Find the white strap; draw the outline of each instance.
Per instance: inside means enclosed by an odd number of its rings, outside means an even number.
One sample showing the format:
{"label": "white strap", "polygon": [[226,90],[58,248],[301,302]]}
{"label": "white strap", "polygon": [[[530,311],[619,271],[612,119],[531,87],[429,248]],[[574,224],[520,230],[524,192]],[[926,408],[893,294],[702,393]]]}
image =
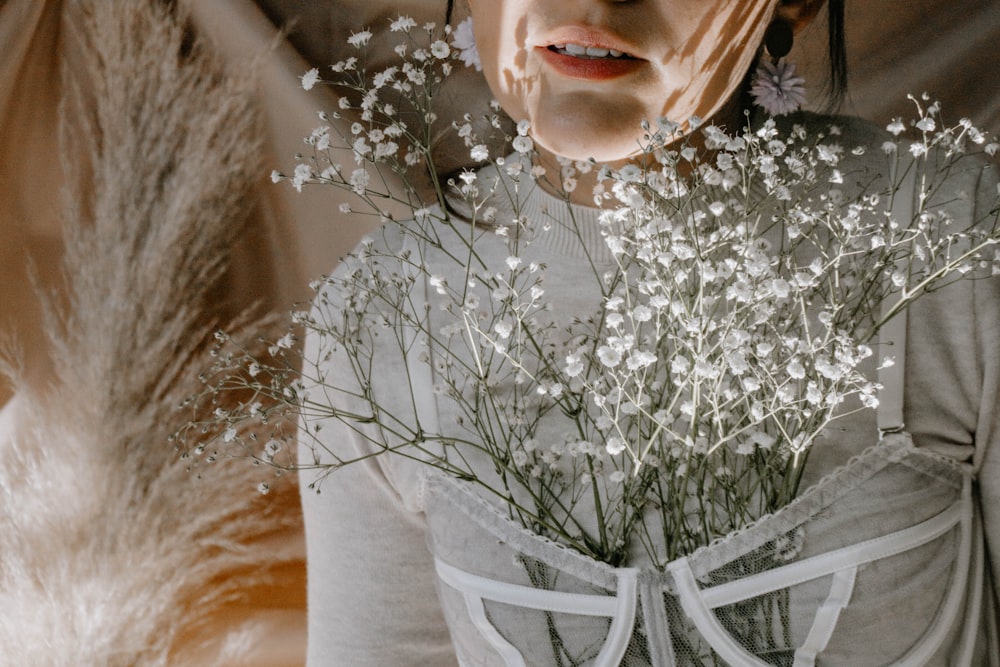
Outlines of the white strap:
{"label": "white strap", "polygon": [[727,664],[745,667],[771,667],[769,664],[750,654],[724,629],[709,607],[705,603],[686,557],[670,563],[669,568],[672,573],[681,607],[713,649]]}
{"label": "white strap", "polygon": [[[879,340],[883,349],[891,347],[891,352],[885,350],[884,354],[891,354],[895,363],[889,366],[882,364],[878,372],[878,381],[881,386],[878,396],[877,425],[880,435],[904,430],[903,406],[905,371],[907,308],[885,323],[879,334]],[[891,214],[900,225],[909,226],[914,216],[914,199],[916,195],[916,169],[905,177],[893,198]],[[883,300],[882,311],[885,315],[892,305],[891,298]],[[912,261],[912,257],[902,258],[901,262]]]}
{"label": "white strap", "polygon": [[474,594],[465,594],[464,598],[473,624],[481,634],[497,652],[503,660],[506,667],[527,667],[524,659],[520,652],[500,634],[488,619],[482,599]]}
{"label": "white strap", "polygon": [[984,550],[984,537],[979,514],[975,516],[973,527],[972,577],[968,587],[969,594],[965,614],[963,618],[963,628],[961,649],[955,664],[964,665],[973,665],[973,657],[978,641],[982,611],[982,600],[984,588],[985,555]]}
{"label": "white strap", "polygon": [[832,636],[841,612],[849,604],[856,580],[857,568],[853,567],[836,572],[832,578],[829,592],[824,602],[816,612],[812,626],[804,642],[795,652],[793,667],[814,667],[816,658],[827,646]]}
{"label": "white strap", "polygon": [[963,499],[953,504],[937,515],[918,524],[895,532],[804,559],[793,563],[703,590],[700,594],[709,609],[732,604],[797,584],[833,574],[838,571],[895,555],[921,546],[939,537],[959,524],[972,511],[967,501]]}
{"label": "white strap", "polygon": [[711,609],[762,595],[847,569],[854,569],[865,563],[892,556],[923,545],[942,535],[958,524],[962,528],[959,550],[946,599],[933,626],[899,663],[897,667],[922,667],[940,647],[954,623],[958,609],[965,595],[971,558],[972,526],[971,481],[966,477],[962,499],[934,517],[909,528],[819,555],[785,566],[718,586],[702,590],[695,579],[687,557],[672,562],[667,566],[674,578],[681,607],[716,652],[730,664],[752,667],[766,667],[766,663],[749,654],[720,623]]}
{"label": "white strap", "polygon": [[445,583],[463,594],[472,622],[484,637],[503,658],[507,667],[525,667],[524,659],[520,652],[504,638],[489,621],[483,603],[484,599],[519,607],[551,612],[613,618],[603,647],[593,662],[594,667],[619,667],[628,647],[634,626],[638,597],[638,570],[634,568],[617,569],[618,587],[616,596],[606,596],[566,593],[507,583],[475,575],[435,558],[435,565],[439,578]]}
{"label": "white strap", "polygon": [[970,509],[962,516],[962,533],[953,573],[946,598],[932,626],[906,656],[903,660],[897,663],[896,667],[924,667],[940,649],[952,630],[960,608],[968,593],[968,579],[972,560],[974,515],[971,508],[971,478],[967,476],[964,481],[963,494],[963,502]]}
{"label": "white strap", "polygon": [[531,609],[561,613],[603,617],[613,617],[618,607],[617,597],[568,593],[512,584],[479,576],[453,566],[436,557],[435,565],[439,578],[453,588],[467,594],[473,594],[484,599]]}
{"label": "white strap", "polygon": [[663,591],[661,586],[655,579],[650,578],[641,583],[641,593],[643,620],[647,637],[647,643],[650,653],[651,667],[675,667],[678,663],[673,648],[673,643],[670,633],[670,623],[663,600]]}
{"label": "white strap", "polygon": [[878,371],[878,380],[880,387],[878,394],[877,425],[880,436],[904,430],[903,407],[903,395],[905,366],[907,310],[905,309],[890,320],[879,333],[880,346],[887,351],[891,348],[892,365],[885,365],[884,359]]}
{"label": "white strap", "polygon": [[616,571],[618,578],[617,600],[618,604],[603,647],[593,663],[593,667],[620,667],[630,642],[634,629],[637,604],[638,570],[634,568],[621,568]]}

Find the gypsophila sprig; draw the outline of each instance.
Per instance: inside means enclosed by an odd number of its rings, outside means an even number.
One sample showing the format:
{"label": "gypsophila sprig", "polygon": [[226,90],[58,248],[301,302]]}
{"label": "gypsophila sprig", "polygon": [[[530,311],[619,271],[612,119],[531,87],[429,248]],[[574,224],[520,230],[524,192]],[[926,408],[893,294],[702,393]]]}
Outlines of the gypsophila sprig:
{"label": "gypsophila sprig", "polygon": [[[401,17],[391,22],[399,61],[372,73],[365,68],[368,31],[351,35],[352,56],[334,65],[332,84],[342,96],[338,111],[305,139],[312,150],[286,178],[295,189],[322,184],[354,192],[362,204],[341,206],[340,214],[388,216],[383,203],[392,197],[411,206],[413,220],[387,223],[365,240],[334,274],[316,281],[314,309],[296,313],[294,335],[276,338],[264,356],[249,354],[225,338],[201,401],[240,391],[239,410],[225,409],[205,428],[216,434],[219,450],[231,449],[273,466],[294,467],[287,457],[289,425],[298,419],[315,430],[333,420],[367,443],[372,453],[353,457],[324,449],[322,437],[299,445],[315,447],[314,465],[330,472],[370,456],[391,455],[413,459],[472,484],[527,529],[614,566],[640,554],[656,568],[777,510],[794,498],[810,451],[835,419],[879,404],[874,368],[894,361],[877,336],[888,321],[923,295],[953,281],[998,273],[998,208],[993,206],[971,225],[960,226],[937,196],[944,182],[968,165],[968,151],[997,152],[997,143],[966,120],[947,126],[935,102],[917,99],[914,122],[892,121],[880,147],[845,145],[835,123],[819,134],[796,122],[770,119],[733,133],[697,119],[644,122],[641,159],[615,169],[585,161],[560,161],[558,175],[538,167],[530,125],[524,120],[511,131],[500,113],[443,124],[430,103],[464,48],[454,34]],[[541,178],[568,198],[586,175],[594,175],[606,259],[586,255],[593,274],[577,291],[594,296],[588,313],[572,312],[550,298],[549,286],[562,277],[538,243],[554,233],[584,234],[569,203],[564,214],[528,216],[524,205]],[[430,146],[443,133],[452,133],[467,152],[469,168],[439,177]],[[275,436],[263,443],[246,443],[244,422],[269,423]],[[895,201],[913,189],[913,216],[902,219]],[[860,169],[857,156],[876,151],[877,172]],[[377,372],[385,363],[405,370],[387,384]],[[295,357],[303,330],[312,343],[302,361]],[[415,177],[430,177],[432,197],[422,197]],[[301,78],[306,88],[321,82],[312,70]],[[390,176],[402,182],[402,194],[387,186]]]}

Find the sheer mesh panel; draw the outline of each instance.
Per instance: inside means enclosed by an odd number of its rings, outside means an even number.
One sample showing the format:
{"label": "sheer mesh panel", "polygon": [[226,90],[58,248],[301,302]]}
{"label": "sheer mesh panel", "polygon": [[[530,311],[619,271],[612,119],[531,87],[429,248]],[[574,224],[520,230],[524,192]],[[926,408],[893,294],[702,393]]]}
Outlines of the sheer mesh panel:
{"label": "sheer mesh panel", "polygon": [[[664,573],[648,567],[619,571],[524,532],[458,482],[437,477],[429,482],[426,503],[435,557],[481,581],[531,590],[581,595],[567,600],[608,602],[607,616],[560,606],[558,611],[524,607],[509,590],[491,599],[490,584],[439,583],[442,601],[463,665],[482,665],[684,667],[727,665],[848,665],[855,667],[896,664],[915,656],[928,665],[948,664],[962,647],[964,625],[977,622],[977,609],[966,593],[983,585],[976,571],[969,469],[913,448],[906,437],[896,437],[879,445],[814,486],[786,509],[669,565]],[[626,574],[636,583],[626,628],[619,603],[629,589]],[[608,652],[617,635],[625,636],[619,652]],[[475,619],[476,604],[484,612]]]}

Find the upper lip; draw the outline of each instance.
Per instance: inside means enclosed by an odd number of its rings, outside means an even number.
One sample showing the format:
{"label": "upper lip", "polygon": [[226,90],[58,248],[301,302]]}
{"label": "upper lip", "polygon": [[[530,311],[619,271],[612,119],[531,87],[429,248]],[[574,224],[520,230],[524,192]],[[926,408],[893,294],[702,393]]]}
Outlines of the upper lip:
{"label": "upper lip", "polygon": [[639,58],[636,46],[612,33],[602,29],[586,26],[564,26],[546,33],[544,39],[539,42],[538,47],[545,48],[557,45],[574,44],[590,47],[619,51],[635,58]]}

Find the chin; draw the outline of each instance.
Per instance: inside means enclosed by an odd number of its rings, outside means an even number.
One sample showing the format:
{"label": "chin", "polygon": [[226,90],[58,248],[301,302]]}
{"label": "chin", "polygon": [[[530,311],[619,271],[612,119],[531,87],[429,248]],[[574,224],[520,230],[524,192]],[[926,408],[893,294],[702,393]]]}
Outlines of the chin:
{"label": "chin", "polygon": [[639,145],[640,136],[622,136],[606,137],[586,127],[579,127],[572,131],[565,130],[555,133],[547,133],[542,127],[533,134],[534,140],[542,147],[553,154],[566,158],[579,161],[593,159],[598,163],[611,164],[632,158],[641,152]]}
{"label": "chin", "polygon": [[587,90],[558,94],[552,93],[529,107],[528,114],[531,118],[533,139],[553,154],[576,160],[594,159],[602,163],[621,161],[640,152],[639,145],[643,132],[641,124],[649,109],[636,97],[623,94],[611,96]]}

